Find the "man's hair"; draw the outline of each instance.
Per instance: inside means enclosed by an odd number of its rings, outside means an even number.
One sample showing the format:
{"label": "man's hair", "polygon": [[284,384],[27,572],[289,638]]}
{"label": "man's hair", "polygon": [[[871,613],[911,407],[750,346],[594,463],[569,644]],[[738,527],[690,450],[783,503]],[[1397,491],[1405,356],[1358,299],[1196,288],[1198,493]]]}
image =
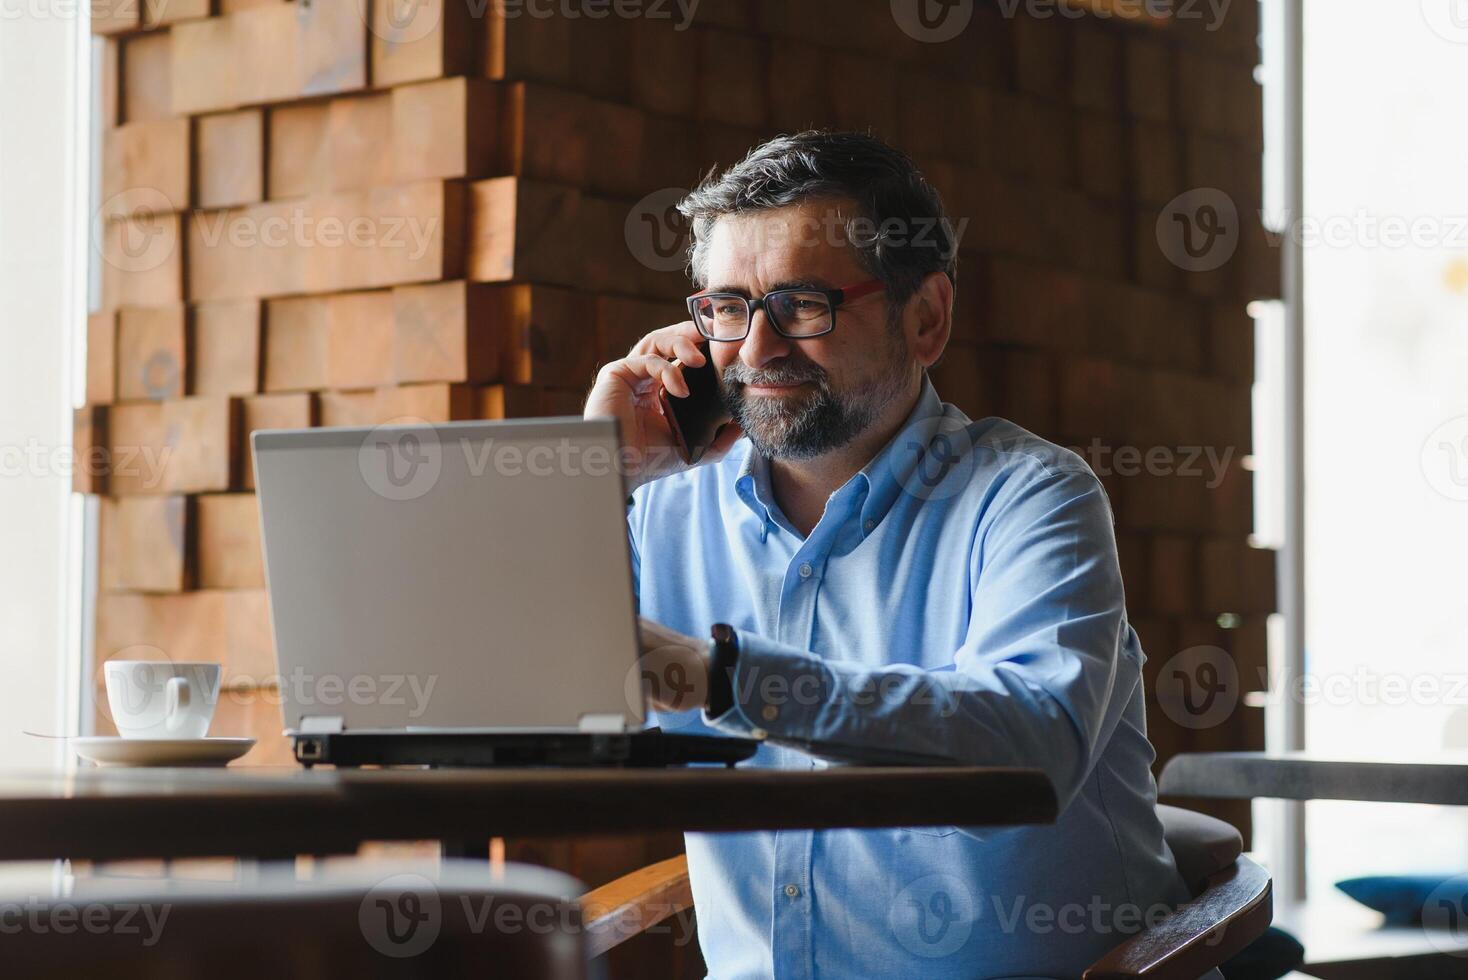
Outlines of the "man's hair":
{"label": "man's hair", "polygon": [[718,174],[715,167],[677,208],[691,223],[689,275],[698,288],[706,288],[706,251],[711,229],[718,218],[780,208],[818,199],[854,201],[857,214],[845,216],[846,236],[871,276],[887,284],[889,307],[896,314],[932,272],[942,272],[957,284],[957,241],[937,190],[925,179],[908,156],[872,135],[854,132],[811,130],[777,137],[752,149],[744,159]]}

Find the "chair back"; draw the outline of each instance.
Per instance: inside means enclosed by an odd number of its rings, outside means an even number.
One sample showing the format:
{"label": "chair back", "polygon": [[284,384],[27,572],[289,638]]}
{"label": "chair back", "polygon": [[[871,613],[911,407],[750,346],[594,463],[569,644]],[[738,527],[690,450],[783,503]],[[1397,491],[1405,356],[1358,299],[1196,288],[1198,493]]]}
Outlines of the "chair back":
{"label": "chair back", "polygon": [[295,880],[294,869],[264,871],[243,881],[219,882],[103,878],[78,879],[72,893],[54,898],[29,897],[4,903],[23,912],[19,930],[9,930],[0,946],[7,978],[77,976],[161,980],[259,980],[263,977],[319,978],[500,977],[510,980],[585,980],[589,961],[577,897],[585,888],[566,874],[513,864],[494,876],[484,861],[433,865],[389,863],[335,868],[309,880]]}
{"label": "chair back", "polygon": [[1083,980],[1190,980],[1217,975],[1212,972],[1263,934],[1272,920],[1272,884],[1267,872],[1242,854],[1242,840],[1236,829],[1224,822],[1198,813],[1168,806],[1158,806],[1165,840],[1193,897],[1165,919],[1122,942],[1083,973]]}
{"label": "chair back", "polygon": [[1196,897],[1205,889],[1208,878],[1232,866],[1242,854],[1243,844],[1241,835],[1232,825],[1204,814],[1172,806],[1158,805],[1157,811],[1163,827],[1164,837],[1192,897]]}

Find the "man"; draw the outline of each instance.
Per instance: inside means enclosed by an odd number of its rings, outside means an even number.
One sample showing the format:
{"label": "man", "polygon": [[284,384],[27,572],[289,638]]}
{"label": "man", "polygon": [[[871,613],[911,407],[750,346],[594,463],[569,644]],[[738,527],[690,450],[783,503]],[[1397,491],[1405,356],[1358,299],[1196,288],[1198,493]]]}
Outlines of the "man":
{"label": "man", "polygon": [[[688,835],[690,874],[711,977],[1076,977],[1093,960],[1186,898],[1155,814],[1154,756],[1144,732],[1143,653],[1127,620],[1108,499],[1078,457],[998,418],[974,422],[940,400],[927,376],[951,336],[957,245],[937,194],[904,155],[867,135],[807,131],[758,146],[743,162],[711,177],[679,207],[693,222],[690,321],[654,331],[600,372],[585,409],[588,417],[615,417],[642,460],[628,517],[644,649],[653,677],[690,678],[692,683],[657,686],[656,698],[673,713],[701,711],[701,722],[719,731],[768,739],[756,758],[758,765],[814,768],[820,760],[792,746],[863,748],[1043,769],[1063,809],[1055,826],[994,831],[974,827]],[[655,408],[658,387],[675,398],[688,395],[677,359],[693,367],[705,363],[697,345],[706,339],[732,419],[696,467],[673,463],[671,432]],[[664,714],[672,729],[700,727],[699,715]],[[734,629],[711,644],[712,624]]]}

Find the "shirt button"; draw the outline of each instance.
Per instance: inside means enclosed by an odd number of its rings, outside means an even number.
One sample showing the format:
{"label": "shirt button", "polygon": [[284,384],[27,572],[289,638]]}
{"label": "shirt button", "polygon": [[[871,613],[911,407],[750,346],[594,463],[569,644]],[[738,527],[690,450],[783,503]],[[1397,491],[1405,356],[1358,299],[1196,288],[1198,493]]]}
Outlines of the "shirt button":
{"label": "shirt button", "polygon": [[806,579],[810,578],[813,572],[812,566],[808,563],[803,563],[799,568],[799,573],[802,579]]}
{"label": "shirt button", "polygon": [[799,897],[800,891],[799,887],[793,884],[787,884],[784,889],[786,895],[791,898]]}
{"label": "shirt button", "polygon": [[773,705],[768,705],[763,708],[762,713],[763,720],[770,722],[774,721],[778,716],[778,708]]}
{"label": "shirt button", "polygon": [[873,530],[876,523],[873,519],[869,519],[864,522],[864,529],[869,532]]}

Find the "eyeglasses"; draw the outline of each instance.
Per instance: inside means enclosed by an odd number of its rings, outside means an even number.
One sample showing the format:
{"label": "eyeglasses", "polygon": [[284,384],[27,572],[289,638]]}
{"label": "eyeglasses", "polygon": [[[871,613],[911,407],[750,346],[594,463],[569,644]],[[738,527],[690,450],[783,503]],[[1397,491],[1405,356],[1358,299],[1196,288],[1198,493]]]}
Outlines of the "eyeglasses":
{"label": "eyeglasses", "polygon": [[843,288],[828,290],[805,288],[779,289],[752,300],[737,293],[722,292],[697,294],[686,299],[690,315],[702,335],[712,341],[729,342],[742,340],[748,335],[754,312],[763,309],[776,332],[782,336],[794,339],[805,339],[823,335],[835,329],[835,310],[847,302],[885,289],[885,283],[879,279]]}

